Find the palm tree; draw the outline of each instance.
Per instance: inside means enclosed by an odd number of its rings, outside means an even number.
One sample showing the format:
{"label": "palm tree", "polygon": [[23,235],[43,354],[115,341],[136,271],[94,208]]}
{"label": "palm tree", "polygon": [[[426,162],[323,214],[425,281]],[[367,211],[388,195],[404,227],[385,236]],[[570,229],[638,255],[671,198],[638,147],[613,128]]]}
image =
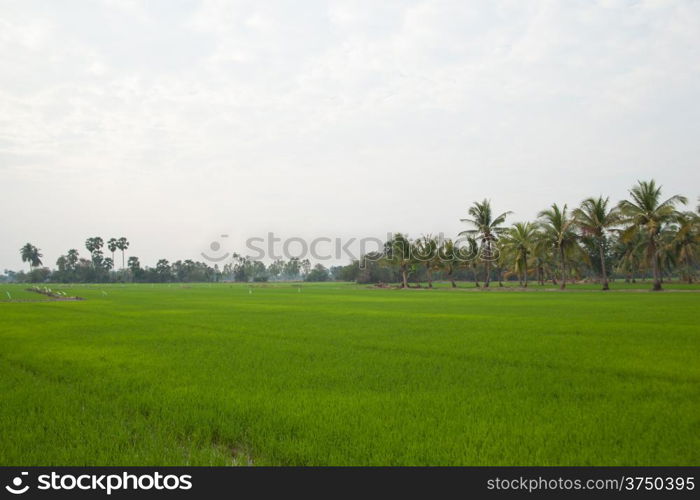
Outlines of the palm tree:
{"label": "palm tree", "polygon": [[541,211],[538,215],[542,220],[543,237],[550,247],[555,250],[559,260],[560,268],[560,289],[565,289],[566,283],[566,254],[576,246],[576,235],[573,229],[573,219],[568,216],[566,204],[561,209],[555,202],[550,209]]}
{"label": "palm tree", "polygon": [[440,267],[444,270],[447,277],[450,281],[453,288],[457,287],[454,277],[454,272],[462,262],[460,255],[460,250],[450,238],[442,241],[438,249],[437,253]]}
{"label": "palm tree", "polygon": [[635,283],[636,281],[636,272],[642,272],[645,264],[643,256],[645,249],[645,245],[641,233],[637,232],[632,237],[624,239],[622,237],[618,238],[615,248],[615,256],[618,263],[617,270],[625,274],[625,281]]}
{"label": "palm tree", "polygon": [[401,233],[395,233],[391,239],[385,243],[385,255],[387,260],[391,263],[399,267],[402,277],[402,288],[408,288],[408,278],[409,270],[413,263],[411,243],[409,239]]}
{"label": "palm tree", "polygon": [[623,239],[630,239],[633,234],[638,232],[644,235],[646,246],[646,258],[651,264],[654,282],[652,290],[657,291],[661,290],[661,277],[659,261],[660,253],[660,237],[663,227],[673,221],[678,213],[675,208],[678,203],[686,204],[688,199],[680,195],[674,195],[661,202],[661,186],[657,186],[654,180],[648,181],[639,181],[629,192],[632,200],[622,200],[618,205],[623,217],[622,222],[629,226],[623,234]]}
{"label": "palm tree", "polygon": [[122,268],[123,270],[125,266],[124,261],[124,254],[125,250],[129,248],[129,244],[128,240],[124,237],[120,237],[117,241],[116,244],[117,248],[122,251]]}
{"label": "palm tree", "polygon": [[467,230],[459,233],[460,236],[465,235],[472,236],[480,240],[481,257],[485,262],[485,280],[484,287],[489,287],[490,280],[491,262],[494,258],[495,243],[500,235],[506,230],[501,227],[507,216],[513,212],[505,212],[493,218],[490,200],[485,199],[480,203],[475,201],[473,206],[468,209],[468,213],[472,218],[459,219],[462,221],[472,225],[473,229]]}
{"label": "palm tree", "polygon": [[114,238],[110,238],[107,243],[107,247],[108,249],[111,253],[112,262],[114,262],[114,255],[115,251],[118,249],[118,243],[116,239]]}
{"label": "palm tree", "polygon": [[26,243],[20,250],[21,257],[23,262],[29,262],[30,273],[34,267],[37,267],[42,265],[41,259],[43,256],[38,248],[30,243]]}
{"label": "palm tree", "polygon": [[473,274],[476,288],[480,288],[478,276],[478,270],[479,244],[475,237],[471,236],[467,236],[465,243],[466,243],[465,247],[459,247],[456,253],[457,256],[462,257],[461,261],[463,262],[465,269],[471,269]]}
{"label": "palm tree", "polygon": [[696,254],[700,248],[700,216],[692,212],[680,212],[676,218],[676,229],[673,234],[670,244],[673,254],[677,256],[681,274],[689,284],[693,282],[693,275],[696,258]]}
{"label": "palm tree", "polygon": [[414,259],[424,265],[426,269],[426,274],[429,288],[433,288],[432,279],[432,270],[437,267],[438,255],[438,244],[435,238],[430,235],[420,237],[414,246]]}
{"label": "palm tree", "polygon": [[85,246],[87,250],[91,253],[91,257],[94,269],[96,269],[100,267],[102,263],[102,253],[101,248],[103,247],[104,243],[103,239],[99,236],[86,239]]}
{"label": "palm tree", "polygon": [[598,248],[600,260],[602,277],[602,290],[609,290],[609,285],[606,267],[605,253],[606,239],[606,233],[617,225],[621,219],[617,208],[608,209],[609,198],[600,196],[597,198],[588,198],[582,202],[580,207],[574,210],[572,214],[576,224],[581,230],[584,235],[593,237]]}
{"label": "palm tree", "polygon": [[535,244],[537,229],[537,225],[527,222],[518,222],[508,229],[501,239],[501,246],[506,256],[511,258],[513,262],[513,267],[518,276],[521,286],[528,287],[528,260]]}

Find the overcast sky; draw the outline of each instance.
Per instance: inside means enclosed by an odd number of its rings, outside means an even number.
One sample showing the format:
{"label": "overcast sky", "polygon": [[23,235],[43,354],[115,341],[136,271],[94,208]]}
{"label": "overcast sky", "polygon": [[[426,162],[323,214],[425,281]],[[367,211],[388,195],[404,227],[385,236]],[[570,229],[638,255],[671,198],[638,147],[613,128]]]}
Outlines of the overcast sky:
{"label": "overcast sky", "polygon": [[490,198],[497,211],[514,210],[511,221],[530,219],[552,202],[576,204],[586,196],[605,194],[617,201],[637,179],[656,178],[668,194],[681,193],[695,200],[699,193],[700,123],[700,1],[368,1],[1,1],[0,6],[0,268],[21,269],[18,248],[28,241],[38,246],[51,267],[60,254],[75,246],[87,257],[83,246],[86,236],[126,236],[144,265],[160,259],[196,258],[224,233],[234,241],[256,235],[355,237],[402,230],[413,236],[431,232],[456,233],[471,201]]}

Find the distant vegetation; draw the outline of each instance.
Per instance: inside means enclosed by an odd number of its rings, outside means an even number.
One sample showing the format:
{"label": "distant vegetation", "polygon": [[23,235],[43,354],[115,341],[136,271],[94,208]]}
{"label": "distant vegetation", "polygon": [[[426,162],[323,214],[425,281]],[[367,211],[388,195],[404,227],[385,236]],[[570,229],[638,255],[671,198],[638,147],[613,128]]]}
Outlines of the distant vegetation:
{"label": "distant vegetation", "polygon": [[[44,267],[40,250],[30,242],[20,249],[22,260],[29,265],[29,272],[5,271],[4,281],[38,282],[208,282],[225,280],[245,282],[288,280],[323,281],[334,280],[364,283],[399,283],[403,287],[433,285],[433,280],[449,280],[454,288],[458,280],[472,280],[479,286],[489,287],[493,281],[517,280],[523,288],[532,280],[541,285],[549,281],[564,289],[568,281],[597,281],[607,291],[611,277],[633,282],[640,278],[651,277],[653,290],[660,290],[664,279],[674,277],[692,284],[698,270],[697,258],[700,241],[700,205],[693,211],[681,211],[678,207],[687,204],[687,198],[677,194],[664,199],[660,186],[652,180],[639,182],[629,190],[629,198],[613,204],[604,196],[588,198],[574,209],[556,203],[540,212],[537,220],[505,224],[512,212],[495,213],[488,199],[473,204],[462,221],[469,227],[454,240],[425,235],[413,240],[403,233],[397,233],[385,244],[383,252],[370,253],[346,266],[327,267],[303,259],[276,260],[266,266],[263,262],[235,254],[232,260],[221,268],[192,260],[170,262],[161,258],[154,267],[143,267],[137,256],[124,257],[130,242],[124,237],[108,239],[106,247],[111,256],[104,257],[102,237],[88,238],[85,243],[90,259],[82,258],[76,248],[59,257],[54,270]],[[114,259],[117,249],[121,254],[121,269],[115,269]]]}

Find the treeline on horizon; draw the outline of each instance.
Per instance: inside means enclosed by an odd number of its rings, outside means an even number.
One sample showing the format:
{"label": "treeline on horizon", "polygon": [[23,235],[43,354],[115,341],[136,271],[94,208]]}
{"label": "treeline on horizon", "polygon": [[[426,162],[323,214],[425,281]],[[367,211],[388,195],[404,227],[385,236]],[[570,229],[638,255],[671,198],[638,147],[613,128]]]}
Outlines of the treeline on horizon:
{"label": "treeline on horizon", "polygon": [[[161,259],[152,267],[142,267],[137,256],[124,257],[130,243],[125,237],[108,239],[106,246],[112,257],[104,255],[104,241],[101,237],[88,238],[84,244],[91,258],[81,258],[77,249],[71,249],[56,260],[56,270],[43,266],[40,250],[29,242],[20,249],[21,258],[30,265],[29,272],[5,271],[2,281],[27,282],[95,283],[110,282],[208,282],[223,281],[256,282],[287,280],[324,281],[334,280],[364,283],[399,283],[401,287],[419,286],[424,283],[431,287],[434,280],[447,280],[455,287],[457,281],[474,281],[477,286],[488,287],[492,281],[517,281],[525,288],[531,280],[541,285],[551,281],[564,289],[567,282],[585,280],[599,282],[604,290],[608,289],[610,280],[618,278],[627,281],[652,277],[654,290],[660,290],[664,278],[676,278],[692,284],[698,269],[697,257],[700,241],[700,204],[693,210],[680,210],[689,201],[681,194],[663,198],[661,187],[652,181],[639,181],[629,191],[629,198],[613,204],[604,196],[588,198],[572,209],[555,203],[540,212],[537,220],[505,224],[512,212],[495,213],[489,200],[474,203],[468,210],[468,217],[460,220],[468,226],[456,240],[437,238],[427,234],[412,240],[404,233],[396,233],[385,243],[383,252],[370,253],[346,266],[313,265],[308,259],[277,260],[269,264],[236,254],[223,268],[187,259],[173,262]],[[121,252],[121,269],[115,269],[115,251]]]}

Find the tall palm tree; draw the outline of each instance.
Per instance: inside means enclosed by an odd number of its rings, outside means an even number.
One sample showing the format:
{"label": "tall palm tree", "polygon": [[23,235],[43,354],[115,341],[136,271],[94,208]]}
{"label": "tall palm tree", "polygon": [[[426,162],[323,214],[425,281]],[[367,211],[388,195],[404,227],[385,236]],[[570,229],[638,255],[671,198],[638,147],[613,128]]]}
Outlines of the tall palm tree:
{"label": "tall palm tree", "polygon": [[114,238],[110,238],[107,243],[107,247],[110,252],[111,252],[111,257],[113,263],[114,261],[114,255],[115,251],[119,248],[117,240]]}
{"label": "tall palm tree", "polygon": [[623,239],[630,239],[635,232],[643,233],[646,244],[646,257],[651,265],[654,279],[653,290],[657,291],[662,290],[659,258],[660,254],[660,237],[663,228],[677,216],[676,205],[688,203],[686,197],[679,195],[674,195],[661,202],[661,186],[657,186],[654,180],[648,181],[638,181],[637,185],[628,190],[632,200],[621,200],[618,205],[623,217],[622,222],[629,226],[623,234]]}
{"label": "tall palm tree", "polygon": [[560,289],[565,289],[566,283],[566,256],[576,245],[576,235],[573,229],[573,219],[568,215],[566,203],[561,209],[555,202],[550,209],[542,210],[538,215],[542,220],[543,238],[556,253],[559,261],[560,271]]}
{"label": "tall palm tree", "polygon": [[499,237],[505,230],[502,226],[507,216],[513,212],[508,211],[494,217],[489,199],[485,199],[481,202],[474,202],[473,206],[468,209],[468,213],[472,218],[459,219],[473,226],[473,228],[459,233],[460,236],[465,235],[477,238],[480,242],[481,257],[485,262],[485,280],[484,287],[489,287],[490,279],[491,263],[497,255],[495,255],[495,243]]}
{"label": "tall palm tree", "polygon": [[606,267],[605,250],[607,232],[614,228],[620,221],[620,217],[619,210],[615,207],[608,210],[609,198],[600,196],[597,198],[587,198],[582,202],[580,207],[573,210],[572,214],[576,224],[581,230],[584,235],[593,237],[598,248],[601,266],[601,274],[602,290],[609,290],[609,285]]}
{"label": "tall palm tree", "polygon": [[38,248],[30,243],[26,243],[20,250],[21,257],[23,262],[29,262],[30,273],[34,267],[42,266],[42,261],[41,259],[43,256]]}
{"label": "tall palm tree", "polygon": [[521,286],[528,287],[528,259],[534,248],[537,229],[537,225],[527,222],[518,222],[508,229],[501,238],[501,246],[506,255],[513,263],[513,270],[518,276]]}
{"label": "tall palm tree", "polygon": [[120,237],[117,241],[117,247],[120,251],[121,249],[122,257],[122,268],[123,270],[125,266],[124,261],[124,255],[125,250],[129,248],[129,244],[128,240],[124,237]]}

